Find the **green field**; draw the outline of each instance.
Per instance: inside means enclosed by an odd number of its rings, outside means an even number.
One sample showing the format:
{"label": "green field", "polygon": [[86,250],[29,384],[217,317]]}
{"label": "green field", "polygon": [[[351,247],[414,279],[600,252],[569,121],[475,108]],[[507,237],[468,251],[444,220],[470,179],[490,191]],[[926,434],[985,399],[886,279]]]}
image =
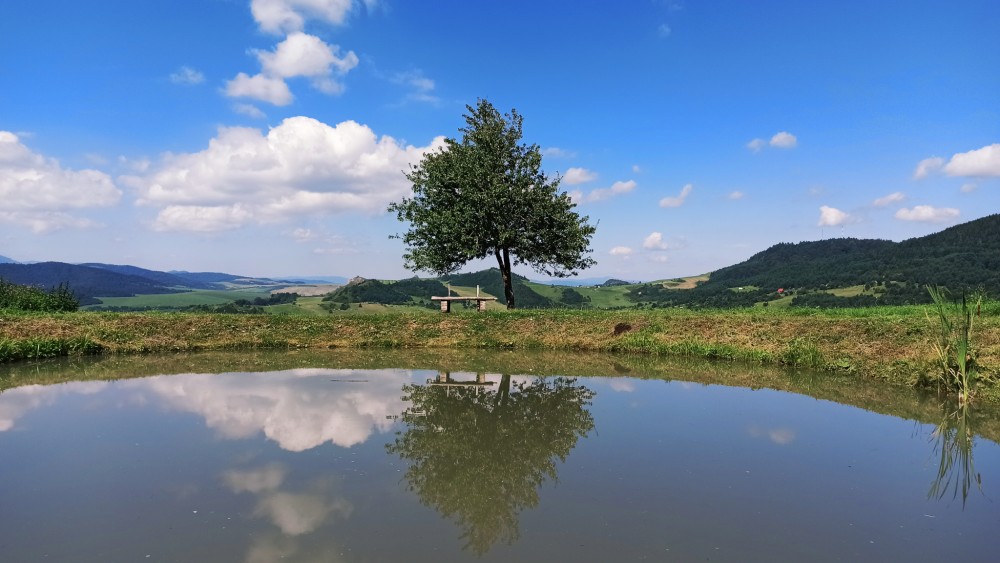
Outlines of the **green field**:
{"label": "green field", "polygon": [[100,297],[102,304],[83,307],[84,310],[103,307],[149,307],[176,308],[197,305],[219,305],[229,303],[241,299],[251,299],[270,296],[270,288],[242,288],[231,290],[197,290],[178,293],[138,295],[130,297]]}
{"label": "green field", "polygon": [[864,285],[858,285],[847,287],[828,290],[825,292],[840,297],[851,297],[864,294],[874,294],[870,291],[866,291]]}
{"label": "green field", "polygon": [[624,295],[633,286],[613,286],[609,287],[591,286],[572,286],[550,285],[528,282],[526,285],[541,295],[556,301],[560,300],[564,289],[571,288],[585,297],[590,297],[590,308],[605,309],[623,307],[634,307],[635,303],[627,300]]}

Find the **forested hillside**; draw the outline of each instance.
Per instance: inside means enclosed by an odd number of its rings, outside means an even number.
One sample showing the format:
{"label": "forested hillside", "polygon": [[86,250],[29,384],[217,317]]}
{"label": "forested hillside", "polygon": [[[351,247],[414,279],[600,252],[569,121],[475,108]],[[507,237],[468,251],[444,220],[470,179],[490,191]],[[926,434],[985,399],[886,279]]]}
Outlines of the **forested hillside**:
{"label": "forested hillside", "polygon": [[388,305],[399,305],[421,303],[432,306],[430,297],[446,295],[446,288],[439,280],[411,278],[389,283],[371,279],[352,282],[340,288],[323,298],[324,302],[341,304],[356,303],[376,303]]}
{"label": "forested hillside", "polygon": [[[925,285],[941,285],[957,292],[982,288],[991,296],[1000,296],[1000,215],[992,215],[926,236],[899,242],[846,238],[796,243],[780,243],[742,262],[713,272],[708,280],[692,290],[680,291],[666,288],[659,284],[642,284],[631,289],[629,296],[632,301],[654,303],[664,306],[746,306],[797,293],[795,305],[814,306],[853,306],[925,303],[930,300]],[[841,296],[818,292],[861,285],[868,294]]]}

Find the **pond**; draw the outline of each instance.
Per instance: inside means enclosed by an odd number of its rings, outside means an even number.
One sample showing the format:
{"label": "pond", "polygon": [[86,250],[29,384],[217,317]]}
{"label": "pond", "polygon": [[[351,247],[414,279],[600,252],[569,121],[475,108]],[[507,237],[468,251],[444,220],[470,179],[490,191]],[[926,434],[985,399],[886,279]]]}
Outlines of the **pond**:
{"label": "pond", "polygon": [[825,375],[706,363],[690,364],[629,357],[566,355],[353,352],[349,354],[216,354],[64,361],[6,366],[0,384],[0,552],[4,561],[634,561],[778,561],[995,560],[1000,519],[1000,450],[997,412],[954,408],[933,397]]}

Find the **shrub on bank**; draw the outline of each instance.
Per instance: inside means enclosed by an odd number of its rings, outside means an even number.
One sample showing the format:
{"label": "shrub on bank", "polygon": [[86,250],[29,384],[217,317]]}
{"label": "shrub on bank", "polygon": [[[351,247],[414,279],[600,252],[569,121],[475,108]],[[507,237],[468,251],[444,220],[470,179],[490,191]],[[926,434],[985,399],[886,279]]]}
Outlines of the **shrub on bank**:
{"label": "shrub on bank", "polygon": [[28,311],[61,312],[76,311],[79,307],[79,301],[73,294],[67,284],[62,284],[51,290],[47,291],[37,287],[16,284],[0,279],[0,309],[10,309]]}

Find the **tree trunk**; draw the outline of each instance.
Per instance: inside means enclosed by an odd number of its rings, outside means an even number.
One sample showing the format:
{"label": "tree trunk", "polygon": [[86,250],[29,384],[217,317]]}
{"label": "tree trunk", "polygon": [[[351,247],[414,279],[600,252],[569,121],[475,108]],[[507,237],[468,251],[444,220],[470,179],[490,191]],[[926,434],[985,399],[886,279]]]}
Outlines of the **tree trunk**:
{"label": "tree trunk", "polygon": [[508,374],[502,374],[502,378],[497,390],[497,393],[494,399],[494,403],[492,412],[496,413],[503,407],[505,406],[510,396],[511,380],[511,376]]}
{"label": "tree trunk", "polygon": [[508,248],[504,248],[501,255],[501,249],[496,250],[495,253],[504,285],[505,298],[508,309],[515,309],[515,301],[512,283],[511,268]]}

